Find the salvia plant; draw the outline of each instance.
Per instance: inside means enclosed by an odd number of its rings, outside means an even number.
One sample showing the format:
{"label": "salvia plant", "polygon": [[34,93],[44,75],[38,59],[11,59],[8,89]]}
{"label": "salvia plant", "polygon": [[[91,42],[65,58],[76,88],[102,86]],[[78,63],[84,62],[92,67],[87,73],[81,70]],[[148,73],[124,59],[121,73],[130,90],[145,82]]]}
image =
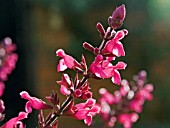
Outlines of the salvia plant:
{"label": "salvia plant", "polygon": [[[114,65],[112,64],[116,59],[118,57],[125,56],[125,51],[122,43],[120,42],[128,33],[127,29],[118,30],[122,25],[126,15],[125,5],[120,5],[122,6],[117,7],[110,17],[108,19],[108,26],[106,30],[99,21],[96,26],[102,40],[98,47],[93,46],[86,42],[83,43],[83,47],[94,55],[94,61],[90,63],[88,68],[84,55],[82,55],[81,62],[79,62],[73,57],[68,54],[62,49],[58,49],[56,52],[56,56],[60,58],[60,59],[57,65],[57,71],[63,73],[61,80],[58,80],[57,83],[60,87],[60,93],[65,96],[65,101],[61,103],[58,96],[57,92],[52,91],[51,95],[46,97],[47,102],[32,96],[26,91],[22,91],[20,94],[21,98],[27,100],[25,106],[25,110],[21,111],[17,116],[11,119],[1,126],[1,128],[24,128],[27,126],[21,121],[29,117],[29,115],[34,109],[39,111],[38,119],[38,123],[37,125],[41,128],[58,128],[58,118],[62,116],[74,118],[78,120],[83,120],[86,125],[89,126],[92,124],[94,116],[99,115],[101,118],[103,123],[101,127],[107,126],[108,127],[114,127],[116,123],[122,124],[124,128],[131,128],[133,124],[139,119],[139,115],[142,111],[144,102],[147,100],[152,100],[153,98],[152,93],[153,89],[153,85],[147,83],[147,73],[143,70],[133,77],[133,81],[121,80],[121,76],[118,70],[123,70],[126,68],[127,64],[121,61]],[[0,97],[2,96],[4,91],[5,87],[4,81],[6,81],[8,76],[15,67],[17,59],[17,54],[13,53],[15,51],[16,47],[12,42],[10,38],[5,38],[0,45]],[[90,90],[90,86],[89,79],[100,80],[107,79],[111,79],[112,83],[115,84],[120,85],[118,90],[109,91],[105,88],[101,88],[98,93],[102,96],[97,100],[93,96],[92,90]],[[0,120],[2,121],[5,116],[4,112],[6,108],[2,99],[0,99]],[[71,78],[69,74],[63,72],[67,69],[73,70],[76,74],[74,78]],[[44,110],[47,110],[48,108],[49,112],[45,118],[44,114]],[[75,102],[78,98],[80,102]]]}

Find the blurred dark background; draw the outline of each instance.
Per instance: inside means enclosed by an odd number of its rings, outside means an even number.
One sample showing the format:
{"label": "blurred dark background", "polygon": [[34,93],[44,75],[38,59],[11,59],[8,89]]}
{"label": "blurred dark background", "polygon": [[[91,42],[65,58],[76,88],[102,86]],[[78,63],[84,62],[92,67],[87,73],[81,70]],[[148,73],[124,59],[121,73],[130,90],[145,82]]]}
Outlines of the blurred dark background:
{"label": "blurred dark background", "polygon": [[[61,79],[61,73],[56,73],[56,67],[58,59],[55,55],[56,49],[61,48],[65,49],[66,52],[72,55],[79,60],[83,51],[87,58],[93,58],[93,55],[84,51],[81,44],[86,41],[96,46],[98,46],[101,40],[95,26],[98,21],[107,27],[107,19],[116,7],[122,4],[126,4],[127,14],[123,28],[128,29],[129,33],[122,41],[126,51],[126,56],[119,58],[129,64],[126,70],[121,72],[123,78],[131,79],[138,71],[145,69],[148,73],[149,82],[153,83],[155,88],[153,101],[145,104],[143,112],[140,116],[140,120],[133,126],[137,128],[170,128],[170,92],[169,94],[170,86],[170,58],[170,40],[169,36],[170,30],[170,18],[169,14],[170,10],[170,0],[128,0],[130,1],[122,0],[61,0],[0,0],[0,40],[8,36],[17,44],[17,51],[19,58],[16,68],[6,83],[6,89],[3,97],[6,107],[6,116],[5,121],[9,120],[12,117],[18,115],[18,112],[24,110],[25,101],[20,98],[19,93],[23,90],[30,92],[30,94],[41,98],[45,100],[45,96],[50,95],[51,90],[58,90],[58,86],[55,81]],[[73,128],[77,127],[86,128],[82,121],[78,121],[69,118],[61,119],[59,125],[61,128]],[[91,86],[94,93],[94,97],[98,98],[98,88],[106,86],[113,86],[110,81],[105,81],[102,83],[99,81],[95,82],[92,82]],[[33,111],[33,114],[30,114],[30,119],[26,120],[27,127],[36,127],[37,113]]]}

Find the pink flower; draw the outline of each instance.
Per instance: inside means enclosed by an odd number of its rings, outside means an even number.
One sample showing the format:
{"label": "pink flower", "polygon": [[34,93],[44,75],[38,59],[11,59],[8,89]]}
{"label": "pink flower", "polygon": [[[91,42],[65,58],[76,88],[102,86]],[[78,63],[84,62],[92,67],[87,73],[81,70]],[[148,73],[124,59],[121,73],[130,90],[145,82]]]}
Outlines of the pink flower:
{"label": "pink flower", "polygon": [[119,57],[120,56],[125,56],[125,52],[122,44],[119,40],[123,39],[126,34],[127,36],[128,31],[126,30],[120,30],[122,31],[118,31],[115,35],[113,39],[109,40],[106,44],[104,48],[103,48],[101,53],[104,55],[115,56]]}
{"label": "pink flower", "polygon": [[143,108],[144,100],[138,99],[132,99],[129,103],[129,109],[134,111],[138,113],[141,113]]}
{"label": "pink flower", "polygon": [[109,126],[107,127],[113,128],[117,120],[118,119],[114,116],[110,117],[110,118],[107,124]]}
{"label": "pink flower", "polygon": [[96,105],[95,104],[96,101],[93,99],[89,99],[84,103],[80,103],[74,106],[73,109],[74,113],[73,117],[74,117],[79,120],[84,120],[85,124],[89,125],[87,126],[91,125],[92,121],[92,117],[98,113],[99,113],[100,109],[100,107]]}
{"label": "pink flower", "polygon": [[121,83],[120,92],[122,96],[126,96],[130,90],[130,87],[128,81],[124,79],[124,80],[121,81]]}
{"label": "pink flower", "polygon": [[27,118],[28,113],[24,112],[20,112],[18,116],[19,117],[15,117],[11,119],[2,126],[0,127],[3,128],[25,128],[25,127],[21,121],[22,120],[26,118]]}
{"label": "pink flower", "polygon": [[22,98],[28,100],[28,101],[25,106],[25,111],[29,113],[33,112],[32,111],[32,107],[33,108],[37,110],[46,109],[51,109],[52,107],[48,105],[43,101],[42,100],[35,97],[31,97],[28,93],[29,92],[24,91],[23,90],[20,94]]}
{"label": "pink flower", "polygon": [[68,68],[72,69],[76,67],[80,67],[80,65],[74,58],[69,55],[65,54],[64,50],[60,49],[56,51],[56,55],[62,58],[59,62],[58,66],[57,67],[58,72],[66,70]]}
{"label": "pink flower", "polygon": [[108,119],[110,115],[111,109],[110,105],[105,101],[104,101],[100,102],[101,109],[100,112],[101,115],[103,120],[107,120]]}
{"label": "pink flower", "polygon": [[152,92],[154,88],[152,84],[146,84],[144,88],[143,87],[143,91],[142,89],[140,93],[141,93],[141,96],[142,94],[144,98],[149,101],[153,100],[153,96],[151,92]]}
{"label": "pink flower", "polygon": [[117,66],[113,66],[107,59],[105,60],[104,60],[102,55],[98,54],[96,58],[95,57],[95,61],[90,65],[90,71],[96,75],[97,77],[102,78],[112,78],[112,82],[116,84],[120,84],[121,80],[120,74],[119,74],[118,70],[123,69],[125,69],[126,65],[124,62],[117,62],[119,63],[115,65]]}
{"label": "pink flower", "polygon": [[137,121],[139,117],[138,114],[134,113],[129,114],[127,113],[128,114],[124,113],[126,114],[121,114],[118,116],[118,120],[122,125],[123,123],[124,128],[131,128],[133,123]]}
{"label": "pink flower", "polygon": [[70,87],[74,86],[73,85],[73,84],[69,76],[67,75],[69,74],[63,74],[62,76],[62,80],[61,81],[57,81],[57,82],[60,86],[61,84],[60,91],[63,95],[69,95],[71,92]]}
{"label": "pink flower", "polygon": [[1,42],[0,43],[0,48],[1,46],[0,51],[1,61],[0,66],[1,70],[0,71],[0,80],[2,81],[6,81],[8,77],[8,76],[12,71],[15,67],[16,63],[18,59],[18,55],[14,53],[13,53],[16,49],[16,45],[14,44],[12,44],[12,40],[8,37],[6,38]]}
{"label": "pink flower", "polygon": [[111,105],[112,104],[115,102],[115,97],[104,88],[101,88],[99,91],[99,92],[101,96],[100,100],[101,104],[102,102],[106,102]]}
{"label": "pink flower", "polygon": [[124,20],[126,15],[126,12],[125,5],[120,5],[122,6],[117,7],[115,11],[113,12],[111,17],[109,17],[108,22],[110,26],[114,29],[116,29],[122,26]]}
{"label": "pink flower", "polygon": [[[90,87],[89,88],[89,83],[87,82],[85,82],[84,86],[78,87],[78,88],[74,90],[74,97],[83,99],[87,99],[92,98],[92,92],[89,91]],[[78,84],[79,86],[79,83]]]}

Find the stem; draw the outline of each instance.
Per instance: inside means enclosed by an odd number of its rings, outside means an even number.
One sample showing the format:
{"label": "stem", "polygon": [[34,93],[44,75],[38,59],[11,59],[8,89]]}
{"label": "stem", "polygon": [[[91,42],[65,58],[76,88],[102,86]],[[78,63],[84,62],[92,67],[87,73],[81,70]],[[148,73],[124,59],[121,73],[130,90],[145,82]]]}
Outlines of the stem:
{"label": "stem", "polygon": [[[58,112],[53,114],[53,117],[46,121],[45,126],[45,128],[49,126],[53,126],[54,123],[55,125],[55,121],[56,122],[58,118],[63,112],[67,107],[73,99],[72,93],[65,101],[62,105]],[[81,83],[79,87],[84,85],[84,84],[88,78],[89,77],[83,77],[81,81]]]}
{"label": "stem", "polygon": [[104,38],[101,44],[100,45],[99,50],[100,52],[102,48],[103,48],[106,41]]}
{"label": "stem", "polygon": [[107,41],[111,39],[112,38],[114,38],[112,36],[114,35],[111,34],[113,29],[112,28],[108,30],[106,31],[108,32],[106,32],[104,37],[106,38],[103,38],[102,42],[99,47],[99,51],[101,51],[105,45]]}
{"label": "stem", "polygon": [[73,98],[70,94],[69,99],[68,97],[64,103],[63,103],[61,107],[57,113],[54,113],[53,117],[48,120],[45,125],[45,127],[50,126],[51,126],[55,123],[58,118],[69,104]]}

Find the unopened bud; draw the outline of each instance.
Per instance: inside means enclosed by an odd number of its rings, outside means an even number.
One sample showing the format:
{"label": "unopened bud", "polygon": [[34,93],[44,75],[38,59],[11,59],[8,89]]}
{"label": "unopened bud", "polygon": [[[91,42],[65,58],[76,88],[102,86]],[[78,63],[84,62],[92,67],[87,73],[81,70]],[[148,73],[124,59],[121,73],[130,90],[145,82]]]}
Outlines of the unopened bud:
{"label": "unopened bud", "polygon": [[117,8],[116,9],[112,14],[112,16],[108,18],[108,22],[111,28],[112,27],[114,29],[120,28],[122,25],[126,15],[126,12],[125,5],[122,5]]}
{"label": "unopened bud", "polygon": [[100,34],[101,38],[104,38],[105,34],[105,31],[101,23],[98,22],[96,26],[96,27]]}
{"label": "unopened bud", "polygon": [[86,42],[84,44],[83,42],[83,47],[87,50],[93,52],[94,52],[94,47],[93,46]]}

